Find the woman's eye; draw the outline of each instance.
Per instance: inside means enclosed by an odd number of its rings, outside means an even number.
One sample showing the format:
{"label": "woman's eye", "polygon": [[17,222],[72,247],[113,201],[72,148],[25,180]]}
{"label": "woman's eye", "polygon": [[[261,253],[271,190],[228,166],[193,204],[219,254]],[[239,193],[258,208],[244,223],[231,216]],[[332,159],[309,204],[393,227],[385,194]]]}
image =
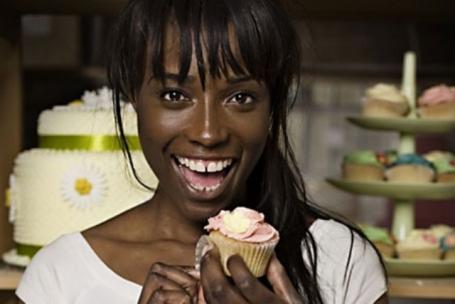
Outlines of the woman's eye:
{"label": "woman's eye", "polygon": [[168,91],[163,93],[162,92],[161,96],[164,100],[173,102],[184,101],[190,100],[184,94],[178,91]]}
{"label": "woman's eye", "polygon": [[252,95],[245,93],[237,93],[231,97],[229,101],[232,102],[239,104],[249,104],[253,102],[254,101],[254,97]]}

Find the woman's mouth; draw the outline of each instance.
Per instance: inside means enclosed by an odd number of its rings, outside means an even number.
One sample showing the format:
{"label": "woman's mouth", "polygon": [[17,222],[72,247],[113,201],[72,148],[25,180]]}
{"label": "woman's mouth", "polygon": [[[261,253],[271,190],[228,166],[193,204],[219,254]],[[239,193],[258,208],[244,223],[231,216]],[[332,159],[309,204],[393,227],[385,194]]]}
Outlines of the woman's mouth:
{"label": "woman's mouth", "polygon": [[194,190],[200,192],[215,192],[222,184],[232,167],[233,162],[234,162],[232,158],[227,158],[215,160],[198,159],[177,156],[173,156],[181,174],[189,186]]}

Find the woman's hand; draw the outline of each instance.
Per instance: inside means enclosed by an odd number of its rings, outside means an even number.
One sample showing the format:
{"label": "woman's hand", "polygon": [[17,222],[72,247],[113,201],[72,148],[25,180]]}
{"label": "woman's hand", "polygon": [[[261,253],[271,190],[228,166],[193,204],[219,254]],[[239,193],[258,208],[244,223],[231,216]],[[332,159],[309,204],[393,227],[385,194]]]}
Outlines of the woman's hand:
{"label": "woman's hand", "polygon": [[199,286],[198,281],[195,277],[189,274],[183,267],[171,266],[161,263],[155,263],[151,267],[143,287],[138,304],[164,303],[187,304],[196,303],[198,290]]}
{"label": "woman's hand", "polygon": [[232,277],[234,283],[229,282],[222,269],[218,252],[215,247],[203,257],[201,265],[201,282],[203,289],[205,299],[207,303],[290,303],[294,304],[303,302],[300,296],[292,284],[284,268],[275,256],[272,257],[268,267],[266,276],[273,288],[273,292],[266,287],[256,278],[251,274],[241,257],[237,256],[230,257],[227,265]]}

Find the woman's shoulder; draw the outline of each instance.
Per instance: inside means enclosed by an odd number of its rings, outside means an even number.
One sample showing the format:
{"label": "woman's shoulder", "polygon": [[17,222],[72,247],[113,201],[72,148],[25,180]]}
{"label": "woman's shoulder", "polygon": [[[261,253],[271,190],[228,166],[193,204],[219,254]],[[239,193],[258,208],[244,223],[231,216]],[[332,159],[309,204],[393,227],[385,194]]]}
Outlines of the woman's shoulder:
{"label": "woman's shoulder", "polygon": [[[331,219],[326,220],[322,219],[318,219],[310,226],[310,231],[316,245],[316,256],[318,268],[317,268],[319,283],[325,299],[332,303],[339,303],[334,299],[345,299],[345,303],[372,303],[371,299],[377,299],[387,291],[385,272],[381,263],[380,257],[372,245],[353,228],[341,222]],[[308,263],[311,250],[307,250],[308,247],[302,244],[302,250],[304,254],[304,258]]]}
{"label": "woman's shoulder", "polygon": [[351,248],[352,247],[365,247],[368,243],[365,238],[360,235],[356,230],[346,224],[333,219],[317,219],[312,224],[309,229],[316,243],[320,245],[328,246],[345,247]]}
{"label": "woman's shoulder", "polygon": [[[379,255],[371,244],[353,228],[341,222],[331,219],[318,219],[310,226],[310,231],[316,245],[318,258],[319,263],[329,266],[347,268],[353,267],[360,268],[373,266],[382,272],[381,260]],[[304,245],[303,252],[307,251]]]}
{"label": "woman's shoulder", "polygon": [[73,280],[73,283],[77,283],[77,279],[72,279],[70,274],[74,274],[81,266],[80,260],[77,248],[82,244],[82,235],[77,232],[64,235],[60,237],[46,246],[39,250],[25,270],[24,274],[18,287],[16,293],[21,299],[27,303],[51,303],[46,300],[60,297],[57,288],[61,284],[63,279],[68,279]]}
{"label": "woman's shoulder", "polygon": [[67,263],[69,256],[74,255],[75,251],[74,249],[80,247],[82,243],[83,238],[80,232],[74,232],[72,233],[64,234],[44,247],[40,249],[37,253],[33,258],[31,263],[28,268],[32,267],[36,264],[48,263],[54,265],[59,262],[66,262]]}

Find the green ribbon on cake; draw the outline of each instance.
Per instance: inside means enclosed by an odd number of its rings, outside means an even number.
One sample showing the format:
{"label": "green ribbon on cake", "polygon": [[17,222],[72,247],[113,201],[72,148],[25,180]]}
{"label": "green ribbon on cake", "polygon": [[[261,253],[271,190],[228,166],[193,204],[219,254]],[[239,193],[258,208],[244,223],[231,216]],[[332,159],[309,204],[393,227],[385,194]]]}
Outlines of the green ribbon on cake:
{"label": "green ribbon on cake", "polygon": [[[77,150],[100,151],[111,151],[120,150],[121,148],[119,140],[117,136],[102,135],[98,136],[60,135],[44,135],[39,137],[39,148],[60,149]],[[141,148],[138,136],[125,136],[130,150],[141,150]]]}
{"label": "green ribbon on cake", "polygon": [[41,246],[22,244],[17,244],[16,246],[17,254],[21,256],[27,256],[31,258],[42,248]]}

